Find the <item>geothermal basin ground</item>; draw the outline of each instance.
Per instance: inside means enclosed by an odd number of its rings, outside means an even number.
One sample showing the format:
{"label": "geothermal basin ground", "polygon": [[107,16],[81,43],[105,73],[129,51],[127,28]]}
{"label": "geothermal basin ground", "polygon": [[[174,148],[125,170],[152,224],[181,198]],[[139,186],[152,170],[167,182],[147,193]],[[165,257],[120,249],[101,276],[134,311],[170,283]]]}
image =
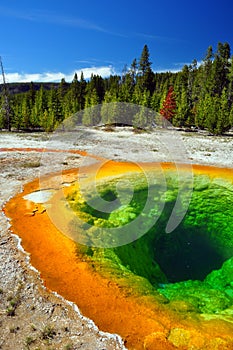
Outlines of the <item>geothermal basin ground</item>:
{"label": "geothermal basin ground", "polygon": [[[87,129],[83,128],[72,138],[66,135],[1,133],[0,145],[1,151],[0,155],[1,169],[0,179],[1,203],[2,207],[12,197],[17,193],[22,191],[23,186],[35,178],[48,174],[89,165],[94,160],[87,156],[85,152],[94,156],[121,162],[169,162],[195,164],[214,166],[222,168],[232,168],[232,156],[233,146],[231,134],[220,137],[214,137],[204,133],[197,133],[172,130],[157,129],[150,133],[134,134],[131,128],[117,128],[112,132],[107,132],[102,129]],[[28,254],[22,251],[18,238],[11,234],[8,220],[3,211],[0,218],[1,229],[0,254],[1,263],[0,284],[1,297],[0,348],[5,349],[39,348],[44,349],[50,348],[61,349],[69,348],[80,349],[124,349],[123,341],[119,336],[106,333],[96,327],[90,320],[83,317],[77,310],[76,305],[68,303],[62,298],[44,288],[38,272],[31,267]],[[174,348],[185,348],[179,338],[188,337],[188,333],[181,333],[178,327],[173,332],[169,339],[173,341]],[[230,345],[224,340],[219,339],[211,348],[228,349]],[[176,292],[171,289],[165,292],[168,296]],[[62,154],[54,152],[54,150],[64,150]],[[46,153],[41,151],[45,148],[51,151]],[[164,281],[160,280],[161,289]],[[148,350],[150,345],[144,344]]]}

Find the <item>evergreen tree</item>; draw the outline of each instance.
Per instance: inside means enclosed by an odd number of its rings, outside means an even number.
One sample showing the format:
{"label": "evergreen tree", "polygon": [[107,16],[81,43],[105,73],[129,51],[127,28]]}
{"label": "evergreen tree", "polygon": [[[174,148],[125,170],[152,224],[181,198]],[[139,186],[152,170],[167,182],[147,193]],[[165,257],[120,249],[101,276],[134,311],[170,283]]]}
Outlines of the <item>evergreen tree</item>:
{"label": "evergreen tree", "polygon": [[30,129],[31,125],[31,107],[31,103],[29,99],[29,95],[27,94],[26,93],[23,97],[21,106],[22,120],[21,128],[24,129]]}
{"label": "evergreen tree", "polygon": [[0,129],[6,129],[10,132],[13,125],[14,111],[14,109],[12,108],[12,104],[11,97],[7,95],[3,94],[0,97]]}
{"label": "evergreen tree", "polygon": [[183,87],[182,90],[180,100],[178,104],[177,102],[177,113],[174,115],[173,120],[173,125],[181,127],[185,125],[186,125],[190,115],[190,111],[189,107],[187,90]]}
{"label": "evergreen tree", "polygon": [[[105,91],[104,81],[102,77],[101,76],[92,74],[91,77],[91,78],[86,87],[87,94],[90,93],[92,92],[90,91],[95,91],[95,93],[97,94],[98,102],[95,104],[97,104],[101,103],[104,99]],[[85,107],[86,109],[86,104]]]}
{"label": "evergreen tree", "polygon": [[119,100],[123,102],[132,102],[132,98],[134,89],[134,83],[132,79],[132,77],[130,73],[127,73],[124,77],[122,83],[119,88]]}
{"label": "evergreen tree", "polygon": [[136,79],[138,67],[138,63],[136,58],[132,61],[130,69],[130,74],[133,86],[135,86],[136,82]]}
{"label": "evergreen tree", "polygon": [[191,109],[193,106],[194,101],[198,98],[200,91],[200,85],[197,78],[198,78],[197,60],[195,58],[192,63],[189,67],[188,84],[187,90],[189,107]]}
{"label": "evergreen tree", "polygon": [[213,64],[212,75],[213,85],[213,89],[212,94],[220,96],[224,88],[228,86],[229,63],[230,55],[230,47],[228,43],[218,43],[218,47]]}
{"label": "evergreen tree", "polygon": [[219,105],[218,113],[217,118],[217,124],[216,128],[215,133],[216,134],[220,135],[229,130],[231,126],[230,119],[230,110],[227,95],[227,90],[225,87],[220,98]]}
{"label": "evergreen tree", "polygon": [[[92,74],[91,79],[87,82],[81,72],[80,82],[76,73],[70,85],[63,78],[59,84],[42,84],[38,90],[38,84],[32,83],[17,87],[21,93],[13,93],[10,97],[12,101],[12,107],[11,124],[14,129],[29,129],[41,127],[48,131],[52,131],[64,119],[78,112],[77,123],[83,122],[88,125],[96,125],[100,120],[100,108],[89,108],[103,102],[101,114],[107,122],[116,117],[124,123],[132,123],[132,116],[128,118],[123,103],[121,108],[119,102],[132,102],[143,107],[138,115],[134,115],[134,122],[140,126],[146,125],[149,117],[146,115],[147,107],[151,107],[155,111],[161,110],[167,120],[178,126],[195,125],[201,128],[206,128],[213,134],[222,134],[233,125],[233,56],[230,60],[230,47],[228,43],[218,43],[217,51],[213,55],[213,49],[210,45],[200,67],[195,59],[190,66],[185,65],[181,72],[175,73],[168,72],[154,74],[151,68],[150,56],[148,46],[145,45],[138,62],[134,59],[129,69],[125,66],[123,76],[114,75],[104,79],[100,76]],[[0,128],[7,128],[3,107],[0,111]],[[90,110],[84,114],[79,112],[85,108]],[[4,107],[3,97],[1,97],[0,106]],[[173,85],[173,94],[168,88]]]}
{"label": "evergreen tree", "polygon": [[61,101],[63,101],[64,97],[67,92],[68,88],[68,84],[66,83],[65,78],[62,78],[60,83],[58,87],[58,96]]}
{"label": "evergreen tree", "polygon": [[212,96],[208,94],[205,99],[206,104],[205,102],[206,117],[205,124],[206,128],[210,131],[211,134],[217,134],[218,112],[219,114],[220,104],[219,98],[217,95],[213,96]]}
{"label": "evergreen tree", "polygon": [[31,111],[33,106],[34,105],[36,93],[35,87],[33,82],[30,83],[30,88],[27,94],[28,96],[28,101]]}
{"label": "evergreen tree", "polygon": [[59,95],[59,91],[57,89],[53,88],[50,91],[48,99],[48,107],[49,111],[53,114],[55,123],[57,127],[63,120],[64,120],[62,104],[62,102]]}
{"label": "evergreen tree", "polygon": [[43,86],[41,86],[40,90],[37,91],[35,95],[34,106],[33,104],[31,115],[31,123],[33,127],[37,127],[38,128],[42,126],[42,122],[44,113],[46,106],[45,92]]}
{"label": "evergreen tree", "polygon": [[22,98],[22,94],[18,94],[13,97],[12,111],[13,117],[11,123],[12,121],[12,128],[14,128],[18,130],[20,130],[22,125],[22,115],[21,110],[22,104],[21,102]]}
{"label": "evergreen tree", "polygon": [[156,91],[154,91],[153,95],[152,95],[150,104],[152,109],[155,111],[159,111],[160,107],[161,93]]}
{"label": "evergreen tree", "polygon": [[81,72],[79,88],[78,94],[78,98],[79,106],[80,110],[83,110],[85,106],[85,100],[86,86],[87,84],[84,78],[84,76],[83,72]]}
{"label": "evergreen tree", "polygon": [[229,105],[230,107],[233,103],[233,57],[232,55],[229,65],[229,70],[228,75],[227,77],[229,82],[228,89],[228,97]]}
{"label": "evergreen tree", "polygon": [[46,132],[52,132],[54,129],[55,123],[55,119],[53,111],[49,110],[46,109],[43,114],[42,120],[41,123],[42,126]]}
{"label": "evergreen tree", "polygon": [[84,108],[82,123],[87,126],[91,126],[96,125],[100,122],[101,117],[100,116],[100,108],[96,107],[95,106],[99,104],[99,97],[96,90],[95,89],[93,90],[88,92],[86,96],[85,105],[85,110]]}
{"label": "evergreen tree", "polygon": [[201,80],[202,86],[202,95],[206,93],[211,93],[213,89],[212,69],[213,63],[213,59],[214,55],[213,54],[213,50],[212,46],[209,46],[205,57],[203,61],[203,64],[200,69],[201,70],[201,74],[202,82]]}
{"label": "evergreen tree", "polygon": [[133,126],[136,128],[147,128],[152,126],[153,120],[153,112],[148,108],[150,104],[150,94],[148,90],[145,90],[142,96],[142,99],[140,104],[141,106],[139,109],[139,110],[134,117],[133,122]]}
{"label": "evergreen tree", "polygon": [[140,105],[142,101],[143,97],[143,92],[141,90],[139,85],[137,84],[136,83],[132,97],[132,102],[135,104]]}
{"label": "evergreen tree", "polygon": [[233,127],[233,103],[230,110],[229,119],[230,127]]}
{"label": "evergreen tree", "polygon": [[104,101],[101,108],[101,120],[102,124],[109,124],[116,123],[119,121],[118,118],[118,100],[116,94],[116,93],[110,91],[106,91]]}
{"label": "evergreen tree", "polygon": [[151,68],[152,63],[150,61],[150,57],[149,50],[147,45],[145,45],[141,54],[140,61],[139,59],[138,74],[138,83],[142,91],[147,90],[152,94],[154,89],[154,74]]}
{"label": "evergreen tree", "polygon": [[80,109],[79,102],[79,83],[77,73],[75,73],[69,91],[69,97],[71,100],[72,101],[71,114],[75,113]]}

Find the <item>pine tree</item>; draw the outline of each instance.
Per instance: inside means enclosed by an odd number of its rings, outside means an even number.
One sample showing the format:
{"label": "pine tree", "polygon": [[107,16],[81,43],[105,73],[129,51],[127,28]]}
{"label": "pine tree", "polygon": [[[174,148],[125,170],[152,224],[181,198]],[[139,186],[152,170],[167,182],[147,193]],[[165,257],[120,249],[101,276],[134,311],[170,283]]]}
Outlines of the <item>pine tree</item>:
{"label": "pine tree", "polygon": [[219,41],[217,50],[213,64],[212,74],[213,88],[212,94],[215,95],[221,96],[221,94],[224,88],[228,86],[229,81],[228,80],[229,69],[230,63],[229,64],[230,54],[230,47],[228,43],[223,43],[225,44],[220,43]]}
{"label": "pine tree", "polygon": [[216,134],[220,135],[229,130],[231,126],[230,119],[230,110],[227,95],[227,91],[225,87],[220,98],[219,108],[218,113],[217,124],[216,128],[215,133]]}
{"label": "pine tree", "polygon": [[60,100],[63,101],[65,94],[67,93],[68,85],[65,80],[65,78],[62,78],[58,87],[58,95]]}
{"label": "pine tree", "polygon": [[110,124],[119,122],[118,117],[118,100],[116,94],[116,93],[110,91],[106,91],[104,101],[101,108],[101,120],[102,124]]}
{"label": "pine tree", "polygon": [[82,123],[87,126],[91,126],[96,125],[100,122],[101,117],[100,116],[100,109],[97,105],[99,104],[99,97],[96,90],[95,89],[91,91],[89,90],[86,96],[85,105],[85,110],[84,108]]}
{"label": "pine tree", "polygon": [[204,116],[203,112],[204,108],[204,98],[201,99],[200,98],[196,106],[195,122],[195,126],[199,128],[200,129],[204,129],[205,124],[204,119],[205,119]]}
{"label": "pine tree", "polygon": [[227,77],[229,82],[228,89],[228,97],[229,105],[232,106],[233,104],[233,57],[232,55],[229,65],[229,72]]}
{"label": "pine tree", "polygon": [[136,82],[135,77],[136,79],[136,70],[137,65],[136,60],[134,60],[129,71],[125,72],[124,76],[122,78],[121,85],[120,83],[119,90],[119,101],[124,102],[133,102],[132,97],[133,99],[133,94]]}
{"label": "pine tree", "polygon": [[27,94],[26,93],[23,97],[21,106],[22,120],[21,128],[26,129],[30,129],[31,125],[31,120],[30,122],[31,114],[31,107],[30,109],[31,104],[29,99],[29,95]]}
{"label": "pine tree", "polygon": [[[86,87],[86,90],[87,94],[91,92],[91,91],[95,91],[95,93],[97,94],[98,102],[95,104],[97,104],[101,103],[104,99],[105,91],[104,81],[102,77],[101,76],[92,74],[91,77],[91,78]],[[111,78],[112,77],[108,78],[111,79]],[[86,105],[85,106],[86,108]]]}
{"label": "pine tree", "polygon": [[36,92],[35,87],[33,82],[30,83],[30,88],[27,94],[28,96],[28,101],[30,108],[31,110],[33,106],[35,101]]}
{"label": "pine tree", "polygon": [[85,106],[85,102],[86,86],[87,84],[84,78],[84,75],[82,71],[81,73],[79,86],[78,97],[79,106],[80,110],[83,110]]}
{"label": "pine tree", "polygon": [[53,115],[53,119],[55,123],[54,126],[55,127],[59,125],[64,119],[62,104],[62,102],[59,97],[60,97],[59,94],[58,89],[57,91],[54,87],[50,90],[48,98],[48,111]]}
{"label": "pine tree", "polygon": [[229,119],[230,126],[232,129],[233,125],[233,103],[230,110]]}
{"label": "pine tree", "polygon": [[40,90],[37,91],[35,95],[35,101],[32,109],[31,118],[31,122],[33,126],[38,128],[41,127],[43,117],[46,106],[45,92],[43,86],[41,86]]}
{"label": "pine tree", "polygon": [[138,83],[142,91],[147,90],[152,94],[154,89],[154,74],[151,68],[152,63],[150,61],[150,55],[149,50],[147,45],[145,45],[141,54],[140,61],[139,59],[138,74]]}
{"label": "pine tree", "polygon": [[220,99],[217,95],[213,96],[212,96],[208,94],[205,99],[205,117],[206,115],[205,125],[208,130],[211,134],[215,134],[219,133],[217,131],[218,115],[220,108]]}
{"label": "pine tree", "polygon": [[179,103],[178,101],[177,104],[177,112],[173,118],[173,125],[181,127],[185,125],[190,115],[190,111],[189,107],[187,91],[185,88],[182,88],[180,99]]}
{"label": "pine tree", "polygon": [[53,111],[49,110],[46,109],[43,114],[42,121],[41,120],[41,125],[47,133],[48,132],[52,132],[54,129],[55,123],[55,119]]}
{"label": "pine tree", "polygon": [[[19,130],[21,129],[22,120],[21,105],[21,94],[16,94],[18,95],[12,96],[12,113],[11,124],[12,128]],[[0,121],[1,119],[2,115],[1,114],[2,111],[0,109]],[[0,122],[0,128],[2,128],[3,127]],[[4,120],[3,118],[3,122],[4,124]]]}
{"label": "pine tree", "polygon": [[150,104],[152,109],[155,111],[159,111],[160,107],[161,94],[159,92],[155,91],[154,91],[153,95],[152,95]]}
{"label": "pine tree", "polygon": [[213,54],[213,50],[212,46],[209,46],[205,57],[203,61],[203,64],[200,69],[202,90],[202,95],[206,93],[212,93],[213,87],[212,71],[213,65],[213,59],[214,55]]}
{"label": "pine tree", "polygon": [[2,94],[0,97],[0,129],[6,129],[11,132],[11,128],[15,125],[13,125],[14,121],[14,105],[12,99],[12,97],[7,95]]}
{"label": "pine tree", "polygon": [[71,99],[72,103],[71,114],[73,114],[77,112],[80,108],[79,103],[79,83],[77,73],[75,73],[69,91],[69,98]]}
{"label": "pine tree", "polygon": [[135,104],[140,105],[142,103],[143,97],[143,92],[140,88],[139,84],[136,84],[132,97],[132,102]]}
{"label": "pine tree", "polygon": [[154,113],[148,108],[150,104],[150,94],[148,90],[145,90],[142,96],[142,99],[140,104],[141,106],[139,109],[139,110],[134,117],[133,122],[133,126],[136,128],[147,128],[152,126],[153,121],[153,117]]}
{"label": "pine tree", "polygon": [[130,69],[130,74],[132,81],[133,86],[135,86],[136,82],[136,79],[138,67],[138,63],[136,58],[132,61]]}
{"label": "pine tree", "polygon": [[[211,133],[218,134],[224,133],[233,123],[233,56],[230,60],[230,47],[228,43],[218,43],[217,51],[213,55],[213,49],[210,45],[200,67],[195,59],[190,66],[185,65],[181,72],[175,73],[168,72],[154,74],[151,67],[149,48],[145,44],[139,60],[134,59],[129,69],[125,68],[122,76],[115,75],[104,79],[100,76],[92,75],[90,80],[86,82],[82,73],[79,81],[76,73],[71,84],[66,83],[63,78],[59,85],[46,85],[45,89],[37,90],[39,85],[31,83],[17,88],[21,92],[11,94],[12,104],[11,124],[13,128],[20,129],[43,127],[47,130],[51,131],[65,118],[77,113],[77,123],[84,122],[89,125],[97,124],[100,120],[100,109],[92,108],[92,113],[86,111],[84,117],[81,110],[104,102],[102,112],[106,120],[112,120],[112,116],[116,116],[124,123],[132,123],[132,115],[128,118],[124,106],[120,107],[118,102],[132,102],[143,107],[135,119],[136,124],[143,126],[147,123],[146,108],[149,107],[164,114],[166,119],[179,126],[188,125],[195,125],[201,128],[207,128]],[[4,111],[0,109],[0,128],[7,128],[4,118]],[[170,86],[174,86],[173,95],[173,108],[171,99],[169,102]],[[112,104],[110,112],[108,104]]]}

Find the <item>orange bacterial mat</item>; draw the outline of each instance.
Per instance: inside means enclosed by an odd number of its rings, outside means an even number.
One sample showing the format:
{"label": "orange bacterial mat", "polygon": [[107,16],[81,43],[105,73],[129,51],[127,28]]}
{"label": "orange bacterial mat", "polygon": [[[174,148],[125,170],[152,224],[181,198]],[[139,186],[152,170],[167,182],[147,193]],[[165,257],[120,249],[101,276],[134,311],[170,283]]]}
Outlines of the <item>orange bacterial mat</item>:
{"label": "orange bacterial mat", "polygon": [[[18,194],[7,203],[5,209],[6,215],[11,218],[12,231],[22,239],[22,245],[25,250],[30,253],[31,264],[40,271],[44,283],[47,288],[58,293],[68,300],[77,304],[83,314],[92,319],[101,330],[118,334],[123,338],[128,349],[166,350],[173,349],[233,349],[233,319],[225,320],[219,316],[214,315],[208,319],[199,314],[182,311],[182,300],[176,312],[176,306],[155,300],[150,296],[146,296],[130,293],[116,280],[104,277],[97,273],[83,256],[77,254],[77,244],[64,235],[54,226],[46,212],[43,205],[34,203],[23,198],[27,194],[37,191],[40,187],[39,179],[25,185],[23,192]],[[135,171],[140,171],[139,167],[129,163],[120,163],[109,161],[104,166],[99,176],[104,177]],[[209,176],[233,179],[233,170],[228,169],[194,165],[193,172],[199,174],[208,174]],[[77,169],[68,171],[63,173],[64,178],[68,177],[70,181],[77,176]],[[162,164],[163,169],[171,169],[173,164]],[[143,167],[152,168],[156,166],[155,164],[144,164]]]}

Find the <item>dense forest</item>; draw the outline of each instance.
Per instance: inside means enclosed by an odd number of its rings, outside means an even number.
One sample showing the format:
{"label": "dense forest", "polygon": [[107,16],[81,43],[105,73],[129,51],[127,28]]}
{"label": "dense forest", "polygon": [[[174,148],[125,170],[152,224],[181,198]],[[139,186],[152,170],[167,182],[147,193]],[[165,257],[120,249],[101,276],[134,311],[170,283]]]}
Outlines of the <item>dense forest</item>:
{"label": "dense forest", "polygon": [[[184,66],[182,70],[176,73],[169,72],[163,73],[153,73],[149,50],[145,44],[139,59],[134,59],[129,67],[125,66],[121,75],[115,75],[105,79],[98,75],[93,75],[86,81],[83,74],[79,77],[75,74],[72,83],[67,83],[64,78],[58,84],[40,84],[31,82],[30,84],[8,84],[7,92],[1,85],[1,92],[0,129],[25,130],[39,130],[52,131],[65,119],[82,110],[90,110],[89,107],[102,104],[101,111],[106,113],[106,104],[112,102],[123,102],[132,103],[146,107],[158,112],[175,126],[180,127],[196,127],[200,129],[206,129],[212,134],[219,135],[229,130],[233,125],[233,58],[229,44],[219,42],[215,53],[210,45],[201,63],[194,59],[192,64]],[[85,125],[97,125],[101,118],[101,113],[98,115],[82,112],[82,118],[79,122]],[[144,127],[147,123],[146,115],[141,112],[134,124]]]}

